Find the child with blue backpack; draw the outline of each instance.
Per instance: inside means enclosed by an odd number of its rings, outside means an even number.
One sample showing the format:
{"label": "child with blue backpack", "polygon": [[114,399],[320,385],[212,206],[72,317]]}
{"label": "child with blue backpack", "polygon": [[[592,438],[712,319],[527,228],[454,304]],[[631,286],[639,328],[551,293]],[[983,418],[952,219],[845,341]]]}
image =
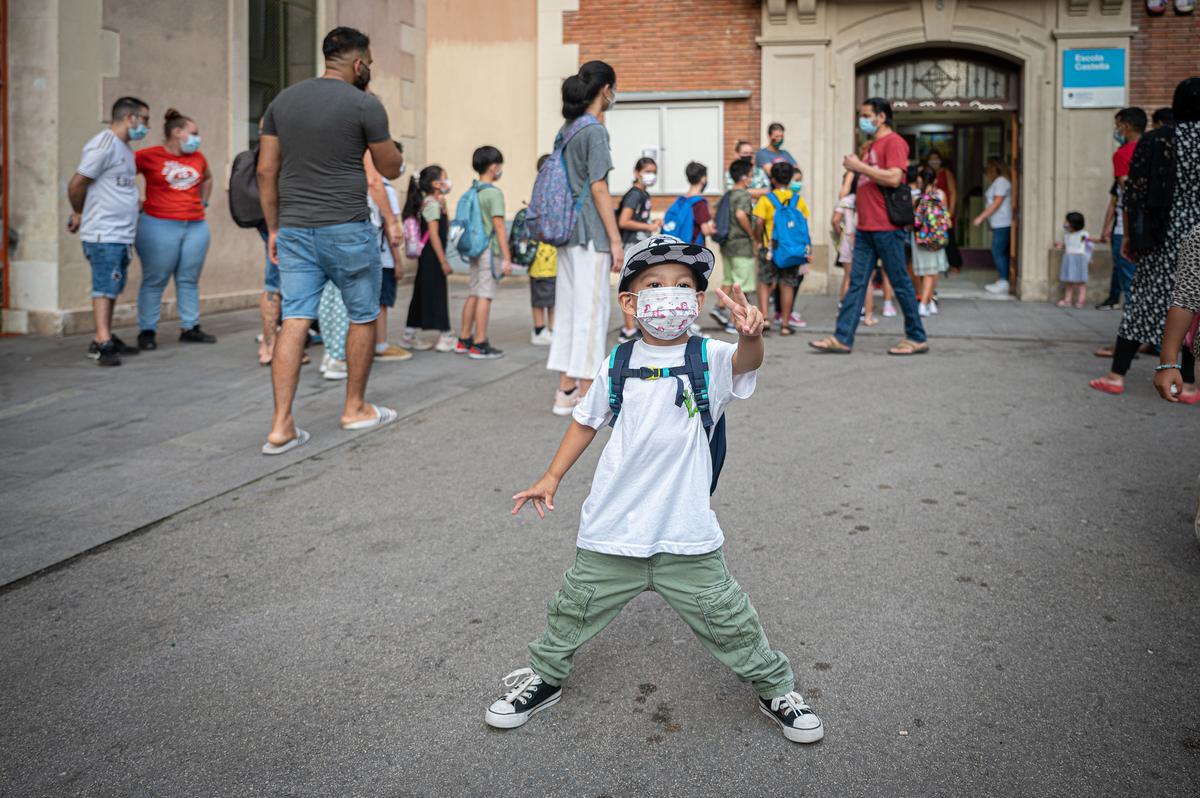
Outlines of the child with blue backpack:
{"label": "child with blue backpack", "polygon": [[484,146],[474,150],[472,165],[479,178],[460,200],[454,222],[461,230],[458,241],[458,250],[467,258],[470,265],[468,296],[464,304],[458,345],[455,350],[476,361],[502,358],[504,352],[491,346],[488,340],[488,329],[491,303],[495,299],[498,285],[497,262],[503,275],[508,276],[512,271],[505,221],[504,195],[495,184],[502,174],[504,161],[502,153],[496,147]]}
{"label": "child with blue backpack", "polygon": [[808,208],[799,190],[799,185],[792,181],[797,171],[791,163],[780,161],[771,166],[772,191],[759,199],[753,211],[756,235],[764,244],[759,253],[758,297],[760,310],[766,315],[770,296],[778,284],[779,290],[778,310],[780,317],[780,335],[791,335],[794,329],[805,325],[802,318],[793,312],[795,295],[808,269],[808,263],[811,257],[811,239],[807,222]]}
{"label": "child with blue backpack", "polygon": [[703,194],[707,186],[707,167],[700,163],[692,161],[687,165],[685,173],[689,186],[687,193],[677,198],[669,208],[664,216],[662,232],[693,244],[704,245],[706,236],[715,233],[715,226],[709,206]]}
{"label": "child with blue backpack", "polygon": [[654,235],[629,248],[620,276],[619,302],[636,316],[644,338],[618,345],[594,375],[594,386],[573,410],[573,419],[546,473],[528,489],[514,495],[513,515],[530,502],[541,518],[551,509],[561,480],[604,425],[613,426],[612,434],[600,457],[589,495],[582,506],[575,561],[550,603],[546,632],[529,646],[529,667],[513,671],[503,680],[508,691],[488,708],[484,720],[495,728],[515,728],[559,701],[575,652],[609,624],[627,603],[648,589],[658,593],[683,618],[706,649],[756,690],[758,710],[780,726],[787,740],[811,743],[823,738],[823,725],[798,692],[788,657],[770,647],[754,608],[727,568],[722,546],[725,538],[709,503],[724,456],[725,409],[732,401],[752,396],[764,355],[762,315],[737,288],[732,298],[720,293],[740,334],[737,345],[687,334],[701,310],[715,258],[710,249],[665,235]]}

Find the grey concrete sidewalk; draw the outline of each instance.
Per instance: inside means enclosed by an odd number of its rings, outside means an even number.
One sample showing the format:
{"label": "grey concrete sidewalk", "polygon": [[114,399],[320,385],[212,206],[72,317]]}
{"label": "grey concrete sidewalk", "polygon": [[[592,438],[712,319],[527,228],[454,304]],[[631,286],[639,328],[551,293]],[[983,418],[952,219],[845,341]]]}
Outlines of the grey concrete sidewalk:
{"label": "grey concrete sidewalk", "polygon": [[[6,520],[0,533],[0,585],[31,573],[280,469],[296,459],[312,457],[354,438],[337,425],[343,384],[320,379],[315,364],[304,369],[297,401],[297,418],[315,437],[303,450],[280,461],[256,453],[265,438],[271,406],[269,370],[256,366],[253,338],[258,326],[254,311],[212,316],[204,325],[221,338],[214,346],[177,344],[171,324],[163,325],[161,349],[127,358],[120,369],[101,369],[83,356],[89,339],[0,338],[0,500]],[[544,361],[545,350],[529,346],[527,282],[510,279],[495,306],[494,344],[508,351],[504,360],[472,363],[456,356],[427,352],[403,363],[378,363],[372,373],[369,399],[396,408],[404,417]],[[1072,342],[1088,346],[1110,340],[1120,314],[1061,310],[1040,304],[946,300],[942,315],[928,323],[932,340],[948,337],[1001,338],[1016,341]],[[830,297],[802,297],[799,305],[816,333],[832,330],[836,306]],[[902,319],[886,319],[875,329],[860,327],[861,340],[902,334]],[[458,312],[466,290],[458,283],[453,286],[452,315]],[[394,317],[403,319],[409,291],[402,289]],[[118,330],[130,342],[136,330]]]}

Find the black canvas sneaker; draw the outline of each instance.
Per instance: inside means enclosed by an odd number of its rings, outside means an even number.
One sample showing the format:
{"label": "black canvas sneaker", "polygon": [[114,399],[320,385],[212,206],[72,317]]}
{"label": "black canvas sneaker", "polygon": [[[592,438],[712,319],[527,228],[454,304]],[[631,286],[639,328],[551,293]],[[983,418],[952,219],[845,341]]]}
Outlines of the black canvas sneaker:
{"label": "black canvas sneaker", "polygon": [[788,740],[800,743],[813,743],[824,737],[823,725],[819,717],[813,713],[799,693],[793,691],[783,696],[771,699],[758,698],[759,710],[777,723]]}
{"label": "black canvas sneaker", "polygon": [[504,353],[500,350],[493,347],[486,341],[476,341],[471,344],[467,355],[469,359],[476,360],[492,360],[502,358]]}
{"label": "black canvas sneaker", "polygon": [[153,350],[157,349],[156,336],[156,331],[152,330],[141,330],[138,335],[137,342],[139,348],[143,350]]}
{"label": "black canvas sneaker", "polygon": [[496,728],[514,728],[524,725],[532,715],[557,703],[561,697],[561,687],[555,687],[545,683],[532,669],[522,668],[511,673],[502,680],[509,691],[490,706],[485,715],[486,724]]}
{"label": "black canvas sneaker", "polygon": [[116,335],[114,333],[111,337],[112,343],[118,355],[136,355],[141,352],[138,348],[128,345]]}

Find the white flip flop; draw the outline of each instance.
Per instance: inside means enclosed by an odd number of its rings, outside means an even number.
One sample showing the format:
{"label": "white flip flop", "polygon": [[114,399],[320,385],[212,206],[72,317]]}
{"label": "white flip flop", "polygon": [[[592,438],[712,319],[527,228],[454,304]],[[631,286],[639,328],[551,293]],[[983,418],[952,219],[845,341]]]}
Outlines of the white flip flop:
{"label": "white flip flop", "polygon": [[343,429],[350,431],[356,431],[370,429],[392,423],[398,418],[398,413],[392,409],[371,404],[371,406],[375,411],[377,417],[370,419],[366,419],[342,425]]}
{"label": "white flip flop", "polygon": [[297,436],[282,445],[274,445],[269,442],[263,445],[261,450],[262,454],[270,456],[282,455],[290,451],[303,445],[309,441],[311,436],[307,431],[297,428],[295,431]]}

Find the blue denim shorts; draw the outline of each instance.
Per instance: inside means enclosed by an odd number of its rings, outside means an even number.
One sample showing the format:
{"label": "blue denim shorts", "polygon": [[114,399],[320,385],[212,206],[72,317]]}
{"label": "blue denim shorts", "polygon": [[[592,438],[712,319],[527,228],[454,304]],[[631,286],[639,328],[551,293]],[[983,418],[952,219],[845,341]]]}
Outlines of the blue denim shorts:
{"label": "blue denim shorts", "polygon": [[281,294],[280,282],[279,267],[271,260],[269,246],[269,235],[265,228],[259,230],[264,243],[265,259],[265,269],[263,289],[264,293]]}
{"label": "blue denim shorts", "polygon": [[126,284],[129,265],[131,261],[131,244],[91,242],[82,242],[83,253],[91,265],[92,277],[91,298],[107,297],[115,300],[123,290]]}
{"label": "blue denim shorts", "polygon": [[340,290],[351,323],[364,324],[372,321],[379,316],[381,280],[377,231],[368,220],[313,228],[280,228],[277,237],[277,251],[282,302],[282,318],[317,319],[321,294],[326,282],[331,280]]}

